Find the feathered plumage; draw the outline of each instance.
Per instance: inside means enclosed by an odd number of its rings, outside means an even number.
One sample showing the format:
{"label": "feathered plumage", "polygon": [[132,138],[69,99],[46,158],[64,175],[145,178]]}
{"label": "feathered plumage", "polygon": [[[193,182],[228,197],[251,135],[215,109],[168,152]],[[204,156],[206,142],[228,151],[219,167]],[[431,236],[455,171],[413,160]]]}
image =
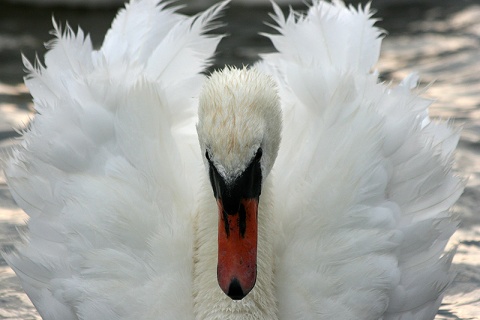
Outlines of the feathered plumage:
{"label": "feathered plumage", "polygon": [[277,6],[274,17],[281,35],[269,36],[279,52],[262,56],[261,66],[277,79],[283,104],[284,120],[283,139],[276,165],[275,193],[280,195],[275,213],[281,215],[285,237],[280,249],[277,282],[280,313],[288,319],[317,314],[336,319],[433,319],[441,301],[442,292],[451,280],[448,270],[454,253],[442,255],[446,244],[459,222],[449,210],[463,190],[463,183],[451,172],[452,156],[460,135],[446,124],[431,121],[426,110],[431,102],[418,96],[413,90],[417,84],[417,75],[408,76],[398,87],[389,87],[379,82],[377,72],[370,72],[379,55],[382,31],[373,27],[368,6],[363,9],[346,8],[342,3],[315,2],[305,17],[298,17],[292,12],[286,19]]}
{"label": "feathered plumage", "polygon": [[[197,106],[204,78],[201,72],[209,65],[221,36],[206,35],[228,2],[221,3],[194,17],[185,17],[159,0],[132,1],[117,15],[100,50],[93,50],[89,37],[81,31],[63,30],[54,23],[55,37],[45,58],[45,66],[24,61],[29,73],[26,79],[38,113],[6,166],[6,178],[15,199],[30,217],[22,245],[5,257],[22,281],[23,287],[44,319],[310,319],[433,319],[452,275],[448,272],[454,252],[444,253],[445,245],[459,223],[450,209],[463,190],[463,181],[452,172],[453,153],[460,135],[446,123],[429,120],[427,109],[431,102],[417,95],[417,75],[408,76],[399,86],[385,86],[372,69],[379,56],[382,33],[374,24],[369,7],[355,9],[340,2],[330,3],[315,1],[305,16],[292,12],[285,17],[279,7],[273,4],[276,35],[268,35],[278,52],[265,54],[253,70],[225,70],[221,76],[254,79],[226,87],[214,84],[206,99],[242,108],[237,101],[246,101],[255,113],[235,111],[223,121],[226,126],[242,124],[246,129],[225,131],[208,125],[200,118],[199,129],[200,148],[196,134]],[[233,175],[241,174],[260,145],[265,155],[260,166],[264,172],[259,208],[258,285],[241,302],[233,302],[216,285],[216,240],[217,206],[203,163],[223,167],[221,151],[206,157],[213,148],[205,138],[224,132],[241,132],[230,141],[237,141],[238,169]],[[277,89],[283,116],[282,140],[274,167],[265,159],[274,158],[277,147],[265,148],[265,139],[274,139],[281,126],[274,118],[275,102],[265,114],[258,111],[255,100],[227,98],[243,93],[267,97]],[[260,117],[251,134],[245,120],[252,116]]]}

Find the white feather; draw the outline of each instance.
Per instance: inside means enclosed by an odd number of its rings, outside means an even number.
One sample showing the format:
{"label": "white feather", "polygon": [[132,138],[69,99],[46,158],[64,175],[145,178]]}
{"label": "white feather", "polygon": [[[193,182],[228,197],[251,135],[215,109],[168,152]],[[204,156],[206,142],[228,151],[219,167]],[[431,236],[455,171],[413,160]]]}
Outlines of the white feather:
{"label": "white feather", "polygon": [[[286,18],[278,6],[273,4],[276,35],[268,35],[279,52],[264,55],[257,68],[271,75],[277,84],[283,112],[282,142],[278,151],[281,125],[276,95],[271,79],[253,70],[228,69],[212,76],[202,101],[204,114],[198,126],[200,149],[195,135],[196,105],[203,78],[200,73],[209,63],[221,37],[205,34],[228,2],[223,2],[192,18],[182,16],[164,2],[154,0],[132,1],[117,16],[101,48],[95,52],[87,35],[54,25],[56,39],[50,43],[44,66],[24,61],[29,73],[26,80],[38,113],[7,165],[6,175],[15,200],[30,216],[23,244],[5,258],[19,276],[25,290],[44,319],[433,319],[452,276],[449,269],[454,252],[444,253],[446,243],[456,229],[459,219],[449,210],[463,191],[463,181],[452,172],[453,154],[460,135],[448,125],[428,118],[429,101],[420,97],[416,88],[418,77],[414,73],[397,86],[387,86],[379,81],[377,72],[372,72],[379,55],[382,31],[375,27],[369,7],[355,9],[338,2],[315,1],[304,16],[292,11]],[[258,279],[256,287],[240,302],[232,302],[216,284],[216,205],[201,160],[208,143],[217,164],[230,158],[224,169],[239,175],[260,145],[263,149],[262,170],[267,175],[278,152],[271,176],[265,177],[259,209]],[[245,127],[229,127],[231,118]],[[216,138],[228,131],[233,137]]]}
{"label": "white feather", "polygon": [[[45,66],[34,67],[25,60],[30,73],[26,81],[33,96],[38,113],[20,146],[15,150],[6,170],[13,196],[30,216],[26,243],[6,258],[19,276],[30,297],[44,319],[157,319],[159,314],[171,319],[192,319],[191,283],[193,234],[191,219],[193,212],[195,183],[187,182],[187,176],[193,179],[198,176],[198,167],[190,166],[191,162],[199,161],[195,132],[196,102],[191,98],[198,94],[202,79],[199,74],[208,64],[221,37],[205,34],[227,3],[221,3],[193,18],[183,17],[160,1],[132,1],[116,18],[100,51],[94,51],[89,38],[80,30],[76,34],[69,28],[64,32],[54,23],[56,39],[49,44],[50,49],[45,58]],[[184,66],[182,72],[173,72],[177,66]]]}
{"label": "white feather", "polygon": [[284,240],[278,244],[278,260],[276,280],[279,311],[284,319],[302,318],[334,319],[432,319],[436,313],[444,290],[452,278],[449,269],[452,254],[442,257],[446,243],[458,224],[456,217],[448,211],[463,191],[463,182],[451,172],[452,153],[460,136],[444,123],[434,123],[428,119],[427,110],[430,103],[413,93],[418,76],[407,77],[398,87],[388,87],[378,81],[378,74],[369,72],[378,59],[382,32],[374,27],[369,7],[347,10],[342,3],[315,2],[304,17],[292,12],[286,19],[276,5],[274,18],[279,35],[268,35],[279,52],[264,55],[259,67],[273,75],[277,80],[283,104],[284,122],[283,138],[278,158],[274,168],[277,203],[275,212],[282,217]]}

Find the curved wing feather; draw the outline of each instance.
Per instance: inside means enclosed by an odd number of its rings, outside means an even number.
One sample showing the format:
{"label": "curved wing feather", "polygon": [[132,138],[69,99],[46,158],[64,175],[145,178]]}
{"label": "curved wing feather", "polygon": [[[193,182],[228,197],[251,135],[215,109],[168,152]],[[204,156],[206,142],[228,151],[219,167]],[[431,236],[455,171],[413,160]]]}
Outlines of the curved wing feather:
{"label": "curved wing feather", "polygon": [[14,198],[30,217],[23,244],[5,258],[19,276],[26,291],[44,319],[157,319],[159,315],[166,319],[188,319],[192,317],[191,285],[193,232],[191,223],[196,183],[202,165],[195,130],[196,105],[195,100],[204,78],[200,73],[208,64],[221,37],[204,34],[215,26],[213,22],[228,2],[223,2],[194,17],[187,17],[177,13],[164,2],[153,0],[131,2],[119,13],[99,50],[93,50],[89,37],[80,30],[75,34],[68,26],[64,32],[55,24],[55,37],[45,58],[45,66],[24,61],[29,73],[26,79],[38,113],[7,164],[6,175]]}
{"label": "curved wing feather", "polygon": [[347,7],[339,1],[332,3],[315,1],[304,16],[292,11],[286,18],[275,4],[273,17],[279,34],[268,35],[279,52],[265,55],[257,67],[271,74],[278,82],[284,117],[283,139],[273,173],[277,203],[275,212],[281,224],[282,241],[278,242],[276,279],[280,313],[283,319],[433,319],[440,303],[444,289],[451,280],[450,266],[452,253],[444,254],[445,245],[457,226],[458,220],[450,209],[463,191],[463,182],[452,171],[453,153],[460,136],[445,123],[430,121],[427,110],[431,102],[420,97],[414,89],[418,83],[414,74],[395,87],[379,83],[378,74],[371,71],[379,56],[382,31],[375,27],[368,5],[364,8]]}

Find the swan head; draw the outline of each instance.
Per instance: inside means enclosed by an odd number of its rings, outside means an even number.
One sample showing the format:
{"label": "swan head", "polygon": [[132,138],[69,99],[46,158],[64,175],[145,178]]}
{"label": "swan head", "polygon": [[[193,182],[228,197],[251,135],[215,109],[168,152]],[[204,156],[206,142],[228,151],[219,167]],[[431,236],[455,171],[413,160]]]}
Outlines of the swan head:
{"label": "swan head", "polygon": [[219,220],[218,229],[218,252],[217,279],[222,290],[233,299],[238,300],[243,298],[253,289],[256,279],[257,231],[257,217],[262,183],[272,169],[279,147],[282,122],[278,96],[275,83],[271,78],[255,69],[246,69],[226,68],[221,71],[214,72],[205,83],[199,101],[199,119],[197,131],[204,160],[218,207]]}

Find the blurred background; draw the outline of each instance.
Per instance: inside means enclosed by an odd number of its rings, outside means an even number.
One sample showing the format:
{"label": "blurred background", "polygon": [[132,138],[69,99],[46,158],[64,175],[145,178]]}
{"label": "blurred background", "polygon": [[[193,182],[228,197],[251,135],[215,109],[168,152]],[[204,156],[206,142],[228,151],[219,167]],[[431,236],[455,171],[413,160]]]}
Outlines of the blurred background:
{"label": "blurred background", "polygon": [[[426,96],[436,100],[431,110],[431,116],[450,119],[453,125],[463,129],[457,155],[457,171],[468,179],[467,187],[456,209],[462,216],[463,222],[451,245],[458,245],[453,267],[458,274],[452,286],[448,291],[436,319],[480,319],[480,94],[480,1],[454,0],[374,0],[371,6],[378,12],[374,15],[381,20],[376,24],[388,32],[384,41],[380,61],[377,66],[383,80],[396,83],[412,71],[418,71],[421,78],[421,87],[429,86]],[[78,26],[91,35],[94,45],[99,47],[108,28],[117,11],[124,3],[120,0],[0,0],[0,249],[10,250],[14,242],[19,240],[17,230],[23,224],[26,217],[14,203],[8,190],[1,168],[2,162],[12,145],[18,142],[18,131],[25,127],[33,114],[31,98],[23,82],[24,75],[21,52],[31,61],[38,55],[41,61],[46,50],[44,44],[51,39],[52,16],[64,25],[67,20],[75,31]],[[250,64],[258,59],[258,53],[273,51],[270,41],[257,33],[273,31],[263,22],[272,22],[269,17],[270,5],[268,0],[233,0],[222,21],[228,23],[220,32],[230,34],[220,44],[213,69],[222,67],[226,64],[237,65]],[[0,256],[0,319],[40,319],[22,290],[12,271]],[[210,0],[177,1],[187,5],[181,12],[192,14],[215,2]],[[287,11],[289,4],[298,10],[305,10],[307,6],[304,1],[292,0],[277,0]],[[346,1],[357,5],[360,1]]]}

